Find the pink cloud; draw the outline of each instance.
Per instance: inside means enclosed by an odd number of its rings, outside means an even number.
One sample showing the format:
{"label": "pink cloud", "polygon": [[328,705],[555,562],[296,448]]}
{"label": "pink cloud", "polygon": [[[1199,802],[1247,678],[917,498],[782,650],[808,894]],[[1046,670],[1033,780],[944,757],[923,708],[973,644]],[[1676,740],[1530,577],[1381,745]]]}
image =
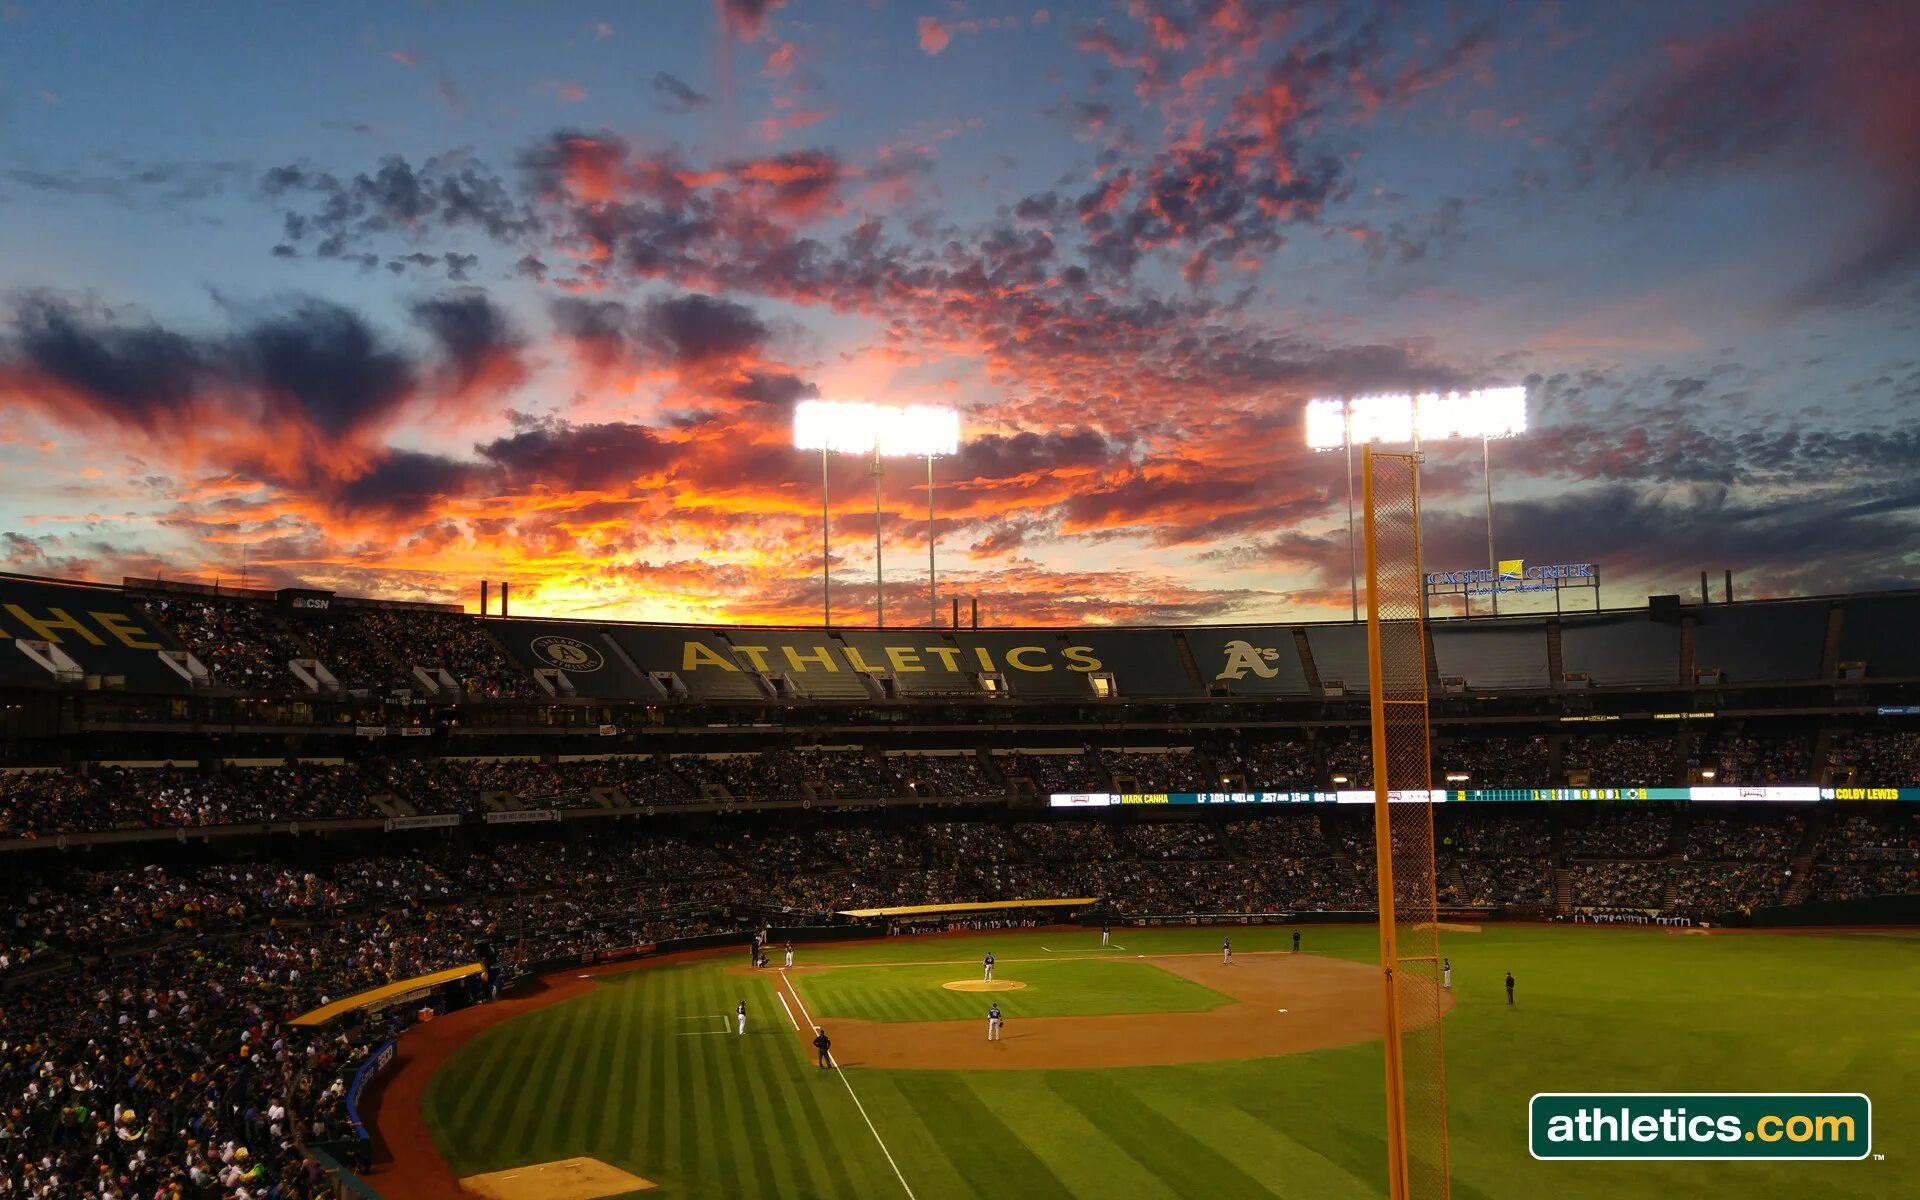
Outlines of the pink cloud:
{"label": "pink cloud", "polygon": [[918,38],[921,49],[928,55],[938,55],[950,44],[951,35],[947,28],[939,19],[929,16],[921,16],[918,21]]}

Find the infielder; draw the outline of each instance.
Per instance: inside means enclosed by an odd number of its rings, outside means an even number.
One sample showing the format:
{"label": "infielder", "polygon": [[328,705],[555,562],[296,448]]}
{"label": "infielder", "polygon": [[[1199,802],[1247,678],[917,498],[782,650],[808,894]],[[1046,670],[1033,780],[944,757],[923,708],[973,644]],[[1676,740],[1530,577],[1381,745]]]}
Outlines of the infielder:
{"label": "infielder", "polygon": [[994,956],[989,952],[983,957],[984,977],[984,981],[992,981],[995,961]]}
{"label": "infielder", "polygon": [[1103,924],[1101,935],[1103,948],[1110,946],[1110,929],[1107,925]]}
{"label": "infielder", "polygon": [[1451,986],[1451,973],[1450,958],[1443,958],[1443,990],[1450,990]]}
{"label": "infielder", "polygon": [[785,968],[792,968],[794,964],[794,950],[791,942],[787,942],[785,949]]}
{"label": "infielder", "polygon": [[988,1017],[988,1041],[1001,1041],[1002,1014],[996,1002],[990,1006]]}
{"label": "infielder", "polygon": [[1297,954],[1300,950],[1301,936],[1299,929],[1292,930],[1292,952]]}
{"label": "infielder", "polygon": [[1223,938],[1222,952],[1223,956],[1223,965],[1231,965],[1232,957],[1230,938]]}
{"label": "infielder", "polygon": [[744,1035],[747,1017],[747,1010],[743,999],[738,1005],[736,1012],[737,1022],[737,1035]]}

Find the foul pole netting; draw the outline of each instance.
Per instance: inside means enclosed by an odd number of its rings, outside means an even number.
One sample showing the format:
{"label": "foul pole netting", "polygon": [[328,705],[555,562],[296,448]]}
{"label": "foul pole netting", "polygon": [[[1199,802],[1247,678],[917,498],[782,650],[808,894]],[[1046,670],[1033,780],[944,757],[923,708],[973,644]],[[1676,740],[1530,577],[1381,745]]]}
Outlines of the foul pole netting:
{"label": "foul pole netting", "polygon": [[1389,1176],[1391,1200],[1443,1200],[1450,1195],[1441,1027],[1441,961],[1438,942],[1428,707],[1428,663],[1419,519],[1417,454],[1383,454],[1368,447],[1362,452],[1375,826],[1383,990]]}

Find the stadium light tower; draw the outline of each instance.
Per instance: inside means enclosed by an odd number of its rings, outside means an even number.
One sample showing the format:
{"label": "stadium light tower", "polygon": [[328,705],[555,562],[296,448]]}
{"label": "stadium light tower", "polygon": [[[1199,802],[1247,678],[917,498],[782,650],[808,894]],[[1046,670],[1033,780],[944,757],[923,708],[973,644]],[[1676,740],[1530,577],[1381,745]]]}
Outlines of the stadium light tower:
{"label": "stadium light tower", "polygon": [[1423,440],[1480,437],[1483,447],[1488,562],[1496,614],[1499,576],[1494,547],[1489,440],[1523,434],[1527,429],[1526,390],[1522,386],[1458,392],[1405,393],[1313,399],[1306,407],[1305,431],[1308,447],[1319,452],[1345,448],[1347,461],[1350,572],[1353,619],[1358,620],[1358,563],[1355,537],[1352,451],[1354,444],[1411,444],[1417,455]]}
{"label": "stadium light tower", "polygon": [[930,406],[887,407],[870,404],[804,401],[795,408],[794,445],[799,450],[820,450],[822,469],[823,543],[823,624],[831,626],[830,521],[828,502],[828,455],[834,452],[871,455],[875,501],[876,627],[884,627],[881,488],[885,457],[923,457],[927,458],[930,614],[930,624],[937,618],[933,483],[933,459],[958,452],[960,434],[958,411]]}

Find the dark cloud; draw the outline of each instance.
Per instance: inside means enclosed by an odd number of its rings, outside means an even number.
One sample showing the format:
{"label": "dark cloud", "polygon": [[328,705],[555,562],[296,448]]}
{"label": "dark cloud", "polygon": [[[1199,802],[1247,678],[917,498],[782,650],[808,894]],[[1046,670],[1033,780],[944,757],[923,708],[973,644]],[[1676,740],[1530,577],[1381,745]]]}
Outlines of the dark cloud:
{"label": "dark cloud", "polygon": [[464,289],[417,302],[409,309],[414,320],[431,335],[453,372],[456,390],[465,391],[489,374],[504,367],[517,375],[523,373],[520,361],[524,341],[505,313],[480,289]]}
{"label": "dark cloud", "polygon": [[151,432],[189,418],[197,396],[219,370],[218,351],[157,325],[99,308],[85,307],[49,293],[33,293],[16,302],[0,356],[0,381],[12,382],[23,393],[37,384],[49,385],[105,420]]}
{"label": "dark cloud", "polygon": [[[1758,587],[1764,594],[1849,592],[1899,579],[1911,580],[1920,566],[1914,533],[1920,510],[1920,491],[1905,483],[1890,486],[1842,487],[1817,496],[1797,496],[1787,501],[1757,501],[1720,486],[1658,489],[1619,484],[1571,490],[1551,498],[1501,501],[1495,513],[1500,555],[1548,561],[1593,561],[1602,564],[1603,576],[1660,591],[1685,591],[1702,570],[1733,569],[1745,588]],[[1432,562],[1475,562],[1485,557],[1485,530],[1475,513],[1440,510],[1422,520]]]}
{"label": "dark cloud", "polygon": [[215,441],[252,448],[240,452],[253,468],[310,435],[321,440],[310,451],[363,436],[422,395],[464,396],[479,390],[509,388],[524,379],[520,337],[502,312],[480,290],[468,289],[422,300],[411,306],[411,316],[431,342],[433,355],[417,354],[389,340],[356,311],[317,297],[293,296],[244,307],[228,302],[236,327],[218,334],[182,334],[139,316],[43,292],[17,298],[0,341],[0,384],[67,423],[102,422],[139,429],[155,437]]}
{"label": "dark cloud", "polygon": [[767,327],[745,305],[707,295],[691,294],[649,301],[637,314],[635,328],[640,340],[670,359],[683,365],[742,358],[751,355],[770,336]]}
{"label": "dark cloud", "polygon": [[681,114],[712,105],[712,99],[669,72],[660,71],[653,76],[650,82],[656,108],[666,113]]}
{"label": "dark cloud", "polygon": [[476,447],[485,461],[501,469],[503,486],[519,492],[539,485],[557,490],[624,491],[634,480],[669,469],[679,457],[679,448],[663,440],[649,427],[628,423],[573,424],[557,419],[521,422],[514,433]]}
{"label": "dark cloud", "polygon": [[242,387],[264,398],[270,408],[296,411],[320,430],[337,435],[387,413],[411,396],[417,378],[406,356],[390,346],[354,310],[316,298],[294,298],[243,327],[232,339],[229,363]]}
{"label": "dark cloud", "polygon": [[1668,47],[1661,69],[1622,88],[1625,96],[1569,139],[1577,170],[1585,177],[1676,182],[1780,168],[1818,172],[1861,194],[1867,212],[1828,246],[1831,262],[1788,293],[1790,308],[1853,303],[1920,269],[1920,77],[1911,68],[1920,51],[1920,26],[1906,0],[1867,0],[1841,5],[1791,0]]}
{"label": "dark cloud", "polygon": [[539,227],[527,206],[513,198],[506,183],[480,163],[455,156],[428,159],[417,168],[399,155],[388,155],[374,171],[345,179],[298,163],[269,169],[259,180],[260,191],[269,199],[306,205],[283,211],[285,242],[296,245],[311,235],[319,238],[313,253],[319,258],[351,258],[366,239],[386,235],[417,239],[441,230],[473,229],[496,241],[521,239]]}
{"label": "dark cloud", "polygon": [[16,167],[0,173],[0,178],[23,189],[75,197],[92,197],[127,206],[145,206],[155,204],[183,204],[221,196],[229,187],[241,185],[251,173],[251,169],[237,162],[141,162],[110,156],[100,156],[94,169],[47,171]]}
{"label": "dark cloud", "polygon": [[802,400],[819,397],[819,389],[816,385],[785,372],[750,372],[744,381],[733,385],[730,389],[731,398],[750,404],[779,408],[788,408]]}
{"label": "dark cloud", "polygon": [[732,37],[744,42],[754,41],[759,37],[771,12],[785,5],[786,0],[716,0],[716,5],[720,13],[724,27]]}
{"label": "dark cloud", "polygon": [[369,469],[337,486],[328,497],[333,507],[345,513],[381,515],[398,518],[416,518],[434,511],[445,499],[466,494],[476,479],[474,466],[437,454],[398,450],[386,454]]}

